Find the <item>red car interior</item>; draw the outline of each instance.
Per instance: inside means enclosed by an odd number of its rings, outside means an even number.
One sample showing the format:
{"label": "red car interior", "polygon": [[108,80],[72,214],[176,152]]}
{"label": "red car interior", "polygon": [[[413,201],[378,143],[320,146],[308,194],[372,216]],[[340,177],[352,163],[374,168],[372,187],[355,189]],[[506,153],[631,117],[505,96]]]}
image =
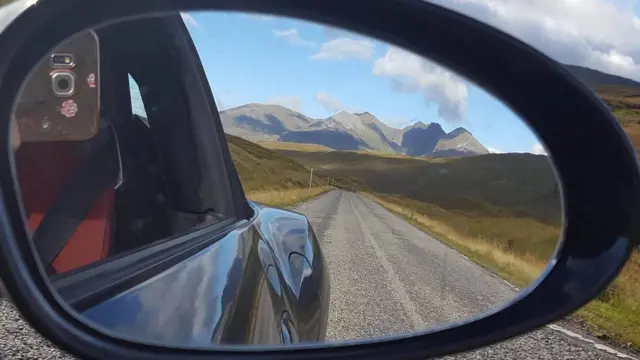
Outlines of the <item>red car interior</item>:
{"label": "red car interior", "polygon": [[[82,142],[40,142],[36,143],[23,143],[15,154],[19,185],[21,189],[22,199],[30,231],[34,232],[46,211],[55,199],[63,185],[84,159],[84,154],[82,150]],[[91,263],[106,258],[109,252],[115,195],[114,187],[109,187],[94,203],[85,219],[79,225],[65,246],[56,257],[52,264],[50,271],[57,273],[65,272]]]}

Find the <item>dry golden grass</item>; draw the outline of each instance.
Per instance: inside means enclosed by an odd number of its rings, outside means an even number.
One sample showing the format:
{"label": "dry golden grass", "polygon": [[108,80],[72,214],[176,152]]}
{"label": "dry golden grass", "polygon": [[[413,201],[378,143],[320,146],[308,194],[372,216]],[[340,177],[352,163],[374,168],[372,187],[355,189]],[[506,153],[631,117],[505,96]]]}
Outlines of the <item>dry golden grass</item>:
{"label": "dry golden grass", "polygon": [[317,172],[329,176],[353,178],[366,185],[368,189],[358,189],[365,191],[369,190],[379,194],[393,194],[424,203],[434,204],[450,212],[462,212],[476,219],[515,217],[520,218],[531,218],[543,223],[555,226],[561,221],[560,204],[555,177],[551,165],[546,157],[527,154],[495,154],[464,158],[425,158],[364,153],[345,151],[321,152],[305,152],[281,150],[280,153],[291,158],[307,167],[313,167]]}
{"label": "dry golden grass", "polygon": [[[543,259],[530,253],[515,252],[505,247],[504,243],[484,237],[476,237],[465,235],[464,230],[416,211],[414,207],[408,207],[385,195],[366,193],[361,193],[387,209],[434,236],[484,267],[489,269],[503,278],[520,287],[525,287],[538,278],[549,259]],[[595,336],[611,340],[618,344],[636,351],[640,350],[640,283],[640,251],[636,251],[612,285],[597,298],[576,312],[571,318],[590,329]]]}
{"label": "dry golden grass", "polygon": [[[576,313],[577,317],[598,336],[609,338],[625,346],[638,350],[640,349],[640,285],[640,251],[635,251],[631,258],[613,284],[598,298],[581,309]],[[620,87],[603,87],[596,90],[596,94],[602,98],[622,125],[637,154],[640,154],[640,89]]]}
{"label": "dry golden grass", "polygon": [[497,241],[490,241],[485,238],[465,235],[450,225],[418,212],[412,208],[384,199],[384,195],[374,195],[370,193],[361,193],[390,211],[404,218],[414,225],[433,235],[442,241],[479,263],[519,286],[526,286],[538,277],[544,267],[546,262],[538,260],[535,256],[528,254],[519,254],[509,251]]}
{"label": "dry golden grass", "polygon": [[635,350],[640,350],[640,286],[640,252],[636,250],[613,284],[595,300],[588,304],[577,312],[575,317],[591,330],[594,335],[603,338],[612,339],[617,343]]}
{"label": "dry golden grass", "polygon": [[603,100],[623,127],[631,142],[636,152],[640,154],[640,89],[617,86],[604,86],[595,90],[595,94]]}
{"label": "dry golden grass", "polygon": [[301,143],[283,142],[275,142],[265,141],[263,142],[255,142],[259,145],[272,150],[292,150],[297,151],[320,152],[324,152],[333,151],[333,149],[322,145],[314,144]]}
{"label": "dry golden grass", "polygon": [[[287,189],[303,189],[309,187],[310,169],[300,164],[286,156],[241,138],[230,135],[226,135],[232,159],[245,192],[249,193],[259,191]],[[317,187],[327,184],[328,178],[322,176],[316,171],[313,177],[312,187]]]}
{"label": "dry golden grass", "polygon": [[312,188],[309,189],[310,170],[286,156],[260,145],[238,137],[227,135],[231,156],[247,198],[266,205],[276,207],[288,207],[312,198],[334,188],[326,185],[329,178],[314,172]]}
{"label": "dry golden grass", "polygon": [[623,123],[623,128],[637,154],[640,153],[640,125],[634,124],[624,125]]}
{"label": "dry golden grass", "polygon": [[333,189],[331,186],[322,186],[309,189],[305,188],[274,189],[270,190],[249,192],[246,195],[249,200],[275,207],[284,208],[309,200]]}
{"label": "dry golden grass", "polygon": [[343,153],[354,153],[359,154],[376,156],[381,158],[396,159],[405,159],[423,161],[434,163],[443,163],[450,162],[456,158],[450,157],[441,157],[419,156],[411,156],[402,154],[384,153],[377,152],[368,150],[347,150],[345,151],[340,151]]}

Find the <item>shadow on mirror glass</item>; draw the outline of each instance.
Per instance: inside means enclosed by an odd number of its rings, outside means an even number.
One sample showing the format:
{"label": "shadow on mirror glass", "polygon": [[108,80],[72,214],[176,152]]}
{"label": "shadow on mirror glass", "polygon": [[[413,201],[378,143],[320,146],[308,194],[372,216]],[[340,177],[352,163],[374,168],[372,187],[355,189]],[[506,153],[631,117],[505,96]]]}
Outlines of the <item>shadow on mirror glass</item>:
{"label": "shadow on mirror glass", "polygon": [[[425,330],[483,314],[505,304],[538,277],[555,250],[562,225],[560,189],[545,149],[525,123],[496,99],[453,72],[403,50],[357,34],[293,19],[218,12],[202,12],[123,22],[85,32],[59,45],[34,69],[15,106],[12,133],[16,171],[29,230],[44,272],[62,300],[96,327],[133,340],[188,346],[287,344],[370,339]],[[225,171],[225,160],[234,165],[253,212],[242,217],[232,198],[234,174]],[[218,141],[226,138],[232,159],[226,159]]]}

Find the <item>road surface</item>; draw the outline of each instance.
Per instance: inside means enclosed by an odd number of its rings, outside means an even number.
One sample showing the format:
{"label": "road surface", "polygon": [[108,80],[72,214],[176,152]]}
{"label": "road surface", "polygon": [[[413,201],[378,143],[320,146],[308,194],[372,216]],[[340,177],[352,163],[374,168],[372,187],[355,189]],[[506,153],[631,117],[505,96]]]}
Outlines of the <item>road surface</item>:
{"label": "road surface", "polygon": [[[332,191],[295,208],[309,218],[321,242],[331,275],[331,294],[327,340],[340,340],[359,339],[423,329],[483,313],[515,297],[518,291],[501,279],[489,273],[455,251],[409,224],[366,197],[344,191]],[[512,340],[471,352],[447,357],[445,359],[554,359],[621,359],[598,348],[602,345],[583,341],[548,327]]]}
{"label": "road surface", "polygon": [[[502,280],[487,272],[456,252],[392,214],[374,202],[359,195],[335,190],[295,208],[309,217],[318,236],[321,240],[331,276],[331,294],[328,333],[328,340],[336,341],[367,338],[421,329],[480,314],[516,296],[517,291]],[[470,352],[443,358],[448,359],[516,359],[520,360],[621,359],[602,349],[601,345],[547,327],[515,339]],[[51,345],[20,319],[15,309],[6,301],[0,299],[0,359],[73,359]]]}

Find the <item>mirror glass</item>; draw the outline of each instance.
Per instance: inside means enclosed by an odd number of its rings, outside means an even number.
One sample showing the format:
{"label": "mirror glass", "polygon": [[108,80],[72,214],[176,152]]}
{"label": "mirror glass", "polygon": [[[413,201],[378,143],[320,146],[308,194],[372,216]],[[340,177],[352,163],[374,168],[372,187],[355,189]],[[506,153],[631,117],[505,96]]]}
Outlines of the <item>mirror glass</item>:
{"label": "mirror glass", "polygon": [[[199,12],[126,21],[76,34],[45,55],[27,79],[14,106],[11,137],[26,226],[44,273],[61,299],[82,318],[100,330],[132,340],[180,346],[295,344],[373,339],[427,330],[478,316],[504,305],[538,277],[556,249],[562,222],[560,189],[544,146],[526,124],[497,99],[452,71],[400,48],[344,30],[288,18],[223,12]],[[224,164],[227,144],[232,162]],[[228,166],[234,164],[241,186]]]}

